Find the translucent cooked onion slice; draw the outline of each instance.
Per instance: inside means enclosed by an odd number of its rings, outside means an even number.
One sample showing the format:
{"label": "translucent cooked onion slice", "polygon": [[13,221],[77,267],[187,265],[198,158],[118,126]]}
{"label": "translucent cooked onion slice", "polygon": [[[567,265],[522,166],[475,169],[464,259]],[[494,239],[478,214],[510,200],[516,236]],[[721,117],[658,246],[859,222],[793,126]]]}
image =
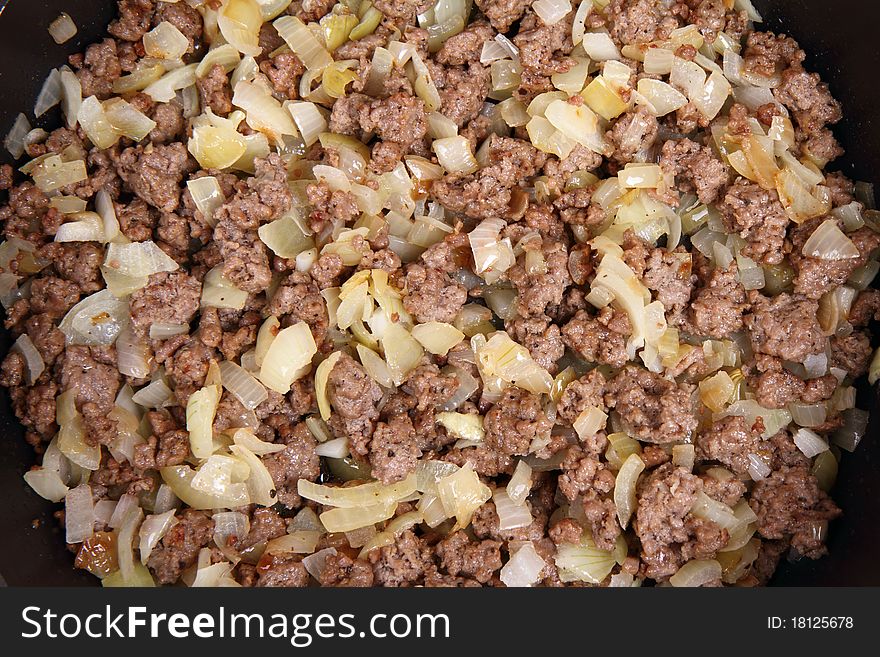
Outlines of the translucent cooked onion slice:
{"label": "translucent cooked onion slice", "polygon": [[547,565],[545,561],[538,555],[533,544],[529,542],[518,549],[506,564],[501,568],[500,579],[507,587],[532,587],[540,580],[541,575]]}
{"label": "translucent cooked onion slice", "polygon": [[802,249],[802,253],[806,256],[827,260],[841,260],[859,257],[859,250],[847,236],[839,228],[836,221],[832,219],[827,219],[809,236]]}
{"label": "translucent cooked onion slice", "polygon": [[278,332],[265,354],[259,376],[260,381],[267,387],[281,394],[287,394],[293,382],[307,373],[311,366],[312,357],[317,353],[317,347],[308,324],[300,322]]}
{"label": "translucent cooked onion slice", "polygon": [[263,50],[259,45],[259,33],[264,19],[257,0],[227,0],[220,10],[217,17],[217,23],[223,37],[243,54],[258,57]]}
{"label": "translucent cooked onion slice", "polygon": [[154,28],[143,36],[144,51],[148,56],[168,60],[176,60],[182,58],[189,48],[189,42],[186,36],[174,25],[167,21],[162,21]]}
{"label": "translucent cooked onion slice", "polygon": [[71,39],[77,34],[78,28],[69,14],[62,12],[57,18],[50,23],[48,30],[54,41],[60,45],[65,43]]}

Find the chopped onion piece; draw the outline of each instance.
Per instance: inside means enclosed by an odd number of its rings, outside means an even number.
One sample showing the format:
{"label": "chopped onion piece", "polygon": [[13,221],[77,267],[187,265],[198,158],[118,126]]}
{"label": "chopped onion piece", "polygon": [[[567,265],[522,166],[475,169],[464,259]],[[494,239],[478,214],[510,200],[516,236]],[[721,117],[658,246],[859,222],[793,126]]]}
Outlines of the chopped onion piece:
{"label": "chopped onion piece", "polygon": [[510,53],[504,45],[495,40],[488,40],[483,43],[480,58],[480,63],[485,65],[500,60],[510,58]]}
{"label": "chopped onion piece", "polygon": [[311,530],[297,530],[268,542],[264,554],[294,553],[292,554],[312,554],[319,543],[322,533],[321,531]]}
{"label": "chopped onion piece", "polygon": [[492,496],[499,519],[499,529],[503,531],[521,528],[531,525],[533,519],[528,507],[524,504],[518,504],[511,499],[503,488],[497,488]]}
{"label": "chopped onion piece", "polygon": [[227,390],[248,410],[252,410],[268,399],[268,393],[259,381],[240,366],[230,361],[224,361],[219,364],[223,387]]}
{"label": "chopped onion piece", "polygon": [[237,127],[243,118],[242,112],[235,112],[227,119],[215,116],[209,108],[205,115],[196,118],[193,122],[192,135],[188,142],[188,150],[204,169],[226,169],[237,165],[241,160],[245,158],[248,150],[248,139],[237,131]]}
{"label": "chopped onion piece", "polygon": [[48,194],[69,185],[81,182],[88,178],[85,160],[76,160],[68,162],[61,162],[59,156],[49,158],[43,162],[34,170],[32,175],[35,185],[42,191]]}
{"label": "chopped onion piece", "polygon": [[847,282],[848,286],[860,291],[868,288],[874,280],[880,270],[880,262],[875,260],[871,260],[861,267],[857,268],[851,275]]}
{"label": "chopped onion piece", "polygon": [[597,407],[591,405],[584,409],[575,420],[572,426],[577,433],[579,438],[584,441],[594,436],[605,427],[607,419],[607,415]]}
{"label": "chopped onion piece", "polygon": [[326,390],[327,383],[329,375],[335,365],[342,356],[341,352],[336,351],[318,365],[315,374],[315,392],[320,414],[324,421],[329,420],[331,413],[331,409]]}
{"label": "chopped onion piece", "polygon": [[426,109],[429,111],[437,110],[442,104],[441,98],[428,69],[417,52],[413,51],[411,58],[411,62],[416,78],[413,84],[416,94],[425,104]]}
{"label": "chopped onion piece", "polygon": [[[687,104],[687,98],[673,87],[667,83],[649,78],[644,78],[638,81],[638,93],[649,103],[648,108],[654,116],[664,116],[682,107]],[[668,52],[670,51],[654,49],[648,52]]]}
{"label": "chopped onion piece", "polygon": [[259,45],[259,33],[264,20],[259,6],[256,0],[227,0],[217,13],[217,24],[223,37],[243,54],[255,57],[261,55],[262,49]]}
{"label": "chopped onion piece", "polygon": [[248,297],[248,293],[234,286],[223,274],[223,265],[221,264],[210,270],[204,280],[201,299],[201,307],[207,307],[226,308],[240,310],[244,307]]}
{"label": "chopped onion piece", "polygon": [[575,46],[582,42],[586,30],[585,25],[586,21],[594,6],[592,1],[582,1],[579,5],[574,17],[572,29],[572,41]]}
{"label": "chopped onion piece", "polygon": [[770,475],[772,471],[768,464],[763,461],[761,457],[755,454],[748,454],[749,465],[747,469],[750,476],[754,481],[759,481],[764,479]]}
{"label": "chopped onion piece", "polygon": [[227,547],[230,538],[240,541],[246,537],[250,529],[250,523],[247,515],[240,512],[222,512],[213,514],[212,518],[214,522],[214,543],[222,550]]}
{"label": "chopped onion piece", "polygon": [[156,103],[167,103],[173,100],[176,96],[176,92],[180,90],[194,85],[196,81],[196,74],[197,64],[191,64],[170,71],[144,88],[143,92],[152,98]]}
{"label": "chopped onion piece", "polygon": [[616,563],[626,556],[625,542],[619,536],[617,546],[612,552],[600,549],[596,546],[589,531],[584,531],[579,544],[562,543],[558,546],[555,560],[561,582],[583,581],[593,584],[599,584],[608,576]]}
{"label": "chopped onion piece", "polygon": [[292,0],[256,0],[256,2],[259,7],[263,21],[268,21],[274,19],[285,11],[291,3]]}
{"label": "chopped onion piece", "polygon": [[218,65],[222,67],[226,73],[233,71],[239,66],[241,59],[240,53],[237,48],[230,44],[224,44],[210,50],[198,64],[196,71],[196,77],[200,79],[204,78],[211,70],[214,66]]}
{"label": "chopped onion piece", "polygon": [[467,527],[470,523],[474,512],[491,497],[491,490],[481,482],[478,476],[474,471],[472,464],[468,462],[457,471],[440,479],[437,483],[438,494],[448,517],[456,516],[456,523],[453,531]]}
{"label": "chopped onion piece", "polygon": [[847,286],[843,285],[823,295],[820,299],[817,317],[822,328],[826,335],[833,335],[848,325],[848,317],[856,296],[857,291]]}
{"label": "chopped onion piece", "polygon": [[376,482],[347,487],[332,487],[314,483],[304,479],[299,479],[297,489],[300,496],[326,506],[354,509],[371,506],[394,505],[399,501],[411,496],[416,490],[417,479],[415,474],[410,474],[405,480],[387,485]]}
{"label": "chopped onion piece", "polygon": [[472,230],[468,235],[475,262],[474,272],[483,277],[489,285],[495,282],[511,267],[515,264],[515,258],[509,238],[501,239],[500,233],[506,225],[502,219],[490,218],[483,221]]}
{"label": "chopped onion piece", "polygon": [[738,10],[745,11],[751,21],[756,22],[763,22],[763,19],[761,15],[754,6],[751,0],[734,0],[734,7]]}
{"label": "chopped onion piece", "polygon": [[180,501],[167,484],[163,483],[159,486],[154,505],[154,513],[163,513],[166,511],[178,508],[180,505]]}
{"label": "chopped onion piece", "polygon": [[148,240],[143,242],[134,242],[127,244],[112,243],[108,245],[104,265],[110,269],[122,275],[135,277],[142,276],[148,276],[158,273],[176,271],[179,267],[178,263],[171,258],[152,241]]}
{"label": "chopped onion piece", "polygon": [[365,370],[370,377],[382,386],[389,389],[394,387],[393,375],[390,369],[383,359],[374,351],[368,347],[362,344],[358,344],[356,348],[359,358]]}
{"label": "chopped onion piece", "polygon": [[24,474],[24,480],[37,494],[47,500],[57,503],[64,499],[68,493],[69,489],[60,476],[58,472],[48,469],[44,467],[30,470]]}
{"label": "chopped onion piece", "polygon": [[319,456],[330,458],[340,459],[348,457],[350,453],[348,439],[343,437],[330,440],[320,444],[315,448],[315,453]]}
{"label": "chopped onion piece", "polygon": [[178,521],[175,515],[175,510],[172,509],[160,514],[146,516],[140,528],[139,533],[140,540],[139,545],[139,550],[141,563],[145,565],[153,549],[165,535]]}
{"label": "chopped onion piece", "polygon": [[[798,175],[787,167],[776,176],[776,188],[781,202],[792,221],[799,223],[810,218],[823,215],[830,209],[830,202],[816,197]],[[839,245],[835,241],[821,246],[827,247]],[[848,250],[849,246],[841,241],[840,247]]]}
{"label": "chopped onion piece", "polygon": [[267,90],[253,82],[241,81],[235,87],[232,103],[247,112],[247,123],[253,129],[266,134],[274,143],[279,145],[283,144],[283,135],[297,135],[297,129],[292,116]]}
{"label": "chopped onion piece", "polygon": [[60,323],[59,329],[66,334],[68,344],[76,344],[96,346],[113,344],[122,329],[128,324],[129,318],[128,302],[115,297],[110,291],[105,289],[88,296],[71,308]]}
{"label": "chopped onion piece", "polygon": [[520,505],[524,504],[531,490],[533,482],[532,475],[532,468],[523,460],[519,460],[513,474],[506,488],[507,495],[514,503]]}
{"label": "chopped onion piece", "polygon": [[765,439],[774,435],[792,421],[791,414],[787,409],[768,409],[761,406],[754,400],[741,400],[733,403],[724,411],[723,416],[739,416],[744,418],[747,426],[753,426],[758,416],[761,416],[765,429],[762,435]]}
{"label": "chopped onion piece", "polygon": [[475,173],[479,166],[471,150],[470,142],[462,135],[433,140],[432,148],[436,154],[440,164],[448,173],[466,174]]}
{"label": "chopped onion piece", "polygon": [[133,395],[132,400],[137,404],[146,408],[159,408],[165,405],[171,399],[173,392],[168,386],[165,381],[159,378],[139,390]]}
{"label": "chopped onion piece", "polygon": [[328,128],[327,120],[314,103],[299,101],[294,101],[287,105],[288,110],[292,116],[295,123],[304,142],[307,147],[313,144],[317,141],[320,134],[326,132]]}
{"label": "chopped onion piece", "polygon": [[617,511],[617,516],[621,527],[626,528],[636,506],[636,489],[639,477],[645,468],[645,463],[638,454],[633,453],[628,456],[621,466],[616,477],[613,497]]}
{"label": "chopped onion piece", "polygon": [[151,57],[168,60],[177,60],[183,58],[190,46],[188,39],[175,25],[167,21],[162,21],[154,28],[143,36],[143,45],[145,53]]}
{"label": "chopped onion piece", "polygon": [[100,216],[93,212],[85,212],[75,215],[68,215],[68,217],[76,220],[61,225],[56,231],[55,241],[60,243],[73,242],[106,242],[105,238],[102,220]]}
{"label": "chopped onion piece", "polygon": [[827,414],[827,408],[824,403],[808,404],[792,403],[787,406],[794,422],[802,427],[818,427],[825,423]]}
{"label": "chopped onion piece", "polygon": [[269,316],[262,325],[258,333],[255,351],[255,363],[259,368],[262,364],[269,347],[280,329],[280,323],[276,316]]}
{"label": "chopped onion piece", "polygon": [[162,78],[165,72],[164,66],[158,63],[147,66],[144,61],[140,62],[133,72],[117,79],[113,84],[112,92],[118,94],[124,94],[142,90],[148,87]]}
{"label": "chopped onion piece", "polygon": [[68,492],[65,498],[65,516],[66,542],[70,544],[80,543],[94,534],[94,525],[95,521],[94,506],[91,487],[87,484],[82,484]]}
{"label": "chopped onion piece", "polygon": [[260,381],[269,388],[281,394],[287,394],[293,382],[307,373],[311,366],[312,357],[317,353],[317,347],[308,324],[301,321],[296,324],[279,331],[269,347],[263,360],[259,377]]}
{"label": "chopped onion piece", "polygon": [[216,177],[210,176],[187,181],[187,186],[197,210],[201,212],[205,220],[210,226],[214,226],[216,222],[214,218],[214,213],[225,203],[225,198]]}
{"label": "chopped onion piece", "polygon": [[60,68],[60,81],[62,92],[62,97],[61,101],[63,113],[66,119],[68,129],[74,129],[77,124],[80,107],[82,103],[82,88],[78,77],[67,67]]}
{"label": "chopped onion piece", "polygon": [[268,507],[274,505],[277,501],[277,494],[276,487],[268,470],[261,460],[247,448],[233,443],[229,448],[232,453],[249,467],[249,475],[246,481],[249,496],[252,503],[258,504]]}
{"label": "chopped onion piece", "polygon": [[841,448],[852,453],[866,434],[869,416],[868,412],[855,408],[844,410],[841,414],[844,421],[843,426],[837,429],[832,436],[832,441]]}
{"label": "chopped onion piece", "polygon": [[766,283],[764,269],[753,260],[745,256],[737,254],[736,259],[740,281],[745,290],[755,290],[764,288]]}
{"label": "chopped onion piece", "polygon": [[485,433],[482,416],[475,414],[465,414],[453,412],[441,412],[436,415],[436,421],[446,429],[449,434],[456,438],[473,443],[479,443],[484,439]]}
{"label": "chopped onion piece", "polygon": [[653,164],[628,163],[618,174],[618,184],[623,188],[657,188],[661,182],[663,175],[659,165]]}
{"label": "chopped onion piece", "polygon": [[570,0],[536,0],[532,5],[533,10],[545,25],[553,25],[560,21],[572,11]]}
{"label": "chopped onion piece", "polygon": [[57,18],[50,23],[48,30],[54,41],[60,45],[65,43],[74,37],[77,33],[78,29],[71,16],[63,11]]}
{"label": "chopped onion piece", "polygon": [[398,323],[390,323],[386,328],[381,341],[386,361],[394,378],[395,386],[403,383],[410,371],[418,365],[422,358],[424,351],[420,343],[413,338],[409,331]]}
{"label": "chopped onion piece", "polygon": [[220,454],[212,454],[200,466],[192,479],[191,484],[192,489],[203,494],[221,497],[228,495],[237,499],[249,499],[247,492],[247,485],[243,482],[250,474],[249,465],[232,456]]}
{"label": "chopped onion piece", "polygon": [[545,118],[565,137],[584,146],[597,153],[604,153],[606,149],[603,130],[600,125],[598,115],[586,104],[576,106],[564,100],[557,100],[550,103],[545,110]]}
{"label": "chopped onion piece", "polygon": [[308,69],[323,69],[334,61],[331,56],[305,24],[299,18],[292,16],[283,16],[272,23],[282,38]]}
{"label": "chopped onion piece", "polygon": [[315,242],[304,230],[295,212],[289,212],[282,217],[260,227],[258,232],[263,243],[271,249],[279,258],[295,258],[301,253],[313,247]]}
{"label": "chopped onion piece", "polygon": [[808,458],[812,458],[829,449],[828,443],[816,433],[805,428],[801,428],[793,435],[793,441],[800,451]]}
{"label": "chopped onion piece", "polygon": [[117,544],[117,555],[119,566],[119,571],[124,580],[130,580],[134,574],[136,565],[133,550],[133,545],[138,527],[141,523],[144,517],[142,509],[135,507],[127,512],[123,519],[118,533]]}
{"label": "chopped onion piece", "polygon": [[611,576],[609,584],[609,588],[627,588],[639,585],[638,581],[634,583],[634,578],[632,574],[625,572],[621,572]]}
{"label": "chopped onion piece", "polygon": [[804,244],[802,252],[805,256],[828,260],[842,260],[859,257],[860,253],[858,249],[849,238],[839,228],[836,221],[832,219],[826,219],[810,236]]}
{"label": "chopped onion piece", "polygon": [[[662,48],[649,48],[644,55],[644,63],[643,65],[645,73],[653,75],[670,75],[675,56],[673,50]],[[639,81],[639,92],[642,93],[641,83],[645,80],[650,80],[650,77]]]}
{"label": "chopped onion piece", "polygon": [[11,350],[17,352],[25,359],[26,371],[26,383],[33,386],[45,369],[45,363],[40,353],[27,333],[23,333],[14,343]]}
{"label": "chopped onion piece", "polygon": [[732,532],[742,525],[743,521],[735,515],[734,511],[728,506],[710,497],[703,492],[699,492],[691,509],[691,513],[695,516],[702,519],[711,521],[719,526]]}
{"label": "chopped onion piece", "polygon": [[541,574],[547,566],[546,562],[539,556],[532,543],[528,542],[515,552],[501,570],[500,578],[506,587],[531,587],[541,579]]}
{"label": "chopped onion piece", "polygon": [[31,130],[31,126],[26,116],[21,112],[17,117],[10,131],[6,137],[4,142],[4,146],[14,159],[20,158],[25,152],[25,139]]}
{"label": "chopped onion piece", "polygon": [[213,424],[221,394],[220,387],[216,385],[208,385],[190,395],[186,407],[186,424],[192,453],[196,458],[203,459],[209,458],[214,453],[213,434]]}
{"label": "chopped onion piece", "polygon": [[621,54],[608,33],[604,32],[593,32],[589,33],[585,33],[582,38],[582,47],[591,60],[598,62],[621,59]]}
{"label": "chopped onion piece", "polygon": [[[196,472],[186,465],[163,467],[160,472],[164,481],[183,503],[195,509],[207,510],[219,508],[235,508],[249,504],[249,499],[246,486],[242,483],[232,484],[230,479],[231,469],[224,474],[222,469],[218,471],[214,467],[215,474],[211,478],[221,478],[227,481],[218,481],[217,492],[205,492],[192,486],[196,476]],[[229,461],[234,461],[227,457],[222,457]],[[216,454],[210,458],[217,458]]]}
{"label": "chopped onion piece", "polygon": [[712,582],[719,581],[722,576],[722,569],[720,564],[714,560],[692,560],[683,565],[669,580],[670,584],[674,587],[700,587]]}
{"label": "chopped onion piece", "polygon": [[437,490],[436,484],[443,478],[458,471],[459,467],[456,465],[448,462],[436,460],[420,460],[416,465],[415,475],[416,477],[416,489],[421,492],[428,493],[435,493]]}
{"label": "chopped onion piece", "polygon": [[205,547],[200,551],[195,574],[190,582],[185,574],[184,581],[192,588],[240,587],[239,583],[230,575],[234,565],[227,561],[212,563],[211,550]]}
{"label": "chopped onion piece", "polygon": [[150,366],[148,362],[150,355],[148,346],[134,334],[130,327],[126,327],[119,334],[116,341],[117,361],[117,369],[121,374],[135,378],[144,378],[150,376]]}
{"label": "chopped onion piece", "polygon": [[559,130],[543,116],[533,116],[525,126],[530,140],[535,147],[544,152],[553,154],[563,160],[568,157],[577,144]]}
{"label": "chopped onion piece", "polygon": [[335,548],[330,547],[319,551],[304,558],[302,562],[306,569],[313,578],[319,581],[325,569],[326,559],[330,556],[334,556],[338,553]]}
{"label": "chopped onion piece", "polygon": [[125,521],[139,506],[139,501],[136,496],[126,493],[121,496],[115,506],[110,518],[107,523],[110,528],[115,529],[120,529],[123,525]]}
{"label": "chopped onion piece", "polygon": [[672,461],[675,466],[684,468],[689,471],[693,470],[695,459],[695,449],[694,445],[688,444],[676,445],[672,447]]}
{"label": "chopped onion piece", "polygon": [[537,394],[549,394],[552,387],[553,379],[547,371],[535,362],[526,348],[513,341],[506,332],[500,331],[492,334],[487,342],[479,348],[475,349],[481,375],[483,378],[496,376],[503,380],[516,386]]}
{"label": "chopped onion piece", "polygon": [[120,233],[120,226],[112,199],[107,191],[103,188],[96,193],[95,202],[95,207],[102,221],[103,236],[104,242],[110,242],[116,240]]}
{"label": "chopped onion piece", "polygon": [[413,327],[412,332],[412,336],[429,352],[436,355],[446,356],[450,349],[461,342],[466,337],[463,333],[453,326],[447,323],[439,322],[428,322]]}
{"label": "chopped onion piece", "polygon": [[734,383],[729,374],[722,370],[716,374],[699,382],[699,392],[702,403],[708,408],[714,412],[720,412],[726,407],[734,393],[736,388]]}
{"label": "chopped onion piece", "polygon": [[78,214],[86,211],[87,201],[74,196],[55,196],[50,199],[50,207],[54,208],[63,214]]}
{"label": "chopped onion piece", "polygon": [[156,126],[156,122],[145,115],[133,106],[120,98],[114,98],[104,103],[104,112],[107,120],[114,131],[121,135],[138,142],[146,138]]}
{"label": "chopped onion piece", "polygon": [[258,456],[282,452],[286,449],[286,445],[265,442],[256,437],[250,429],[242,428],[235,431],[233,438],[233,443],[247,449],[251,452]]}

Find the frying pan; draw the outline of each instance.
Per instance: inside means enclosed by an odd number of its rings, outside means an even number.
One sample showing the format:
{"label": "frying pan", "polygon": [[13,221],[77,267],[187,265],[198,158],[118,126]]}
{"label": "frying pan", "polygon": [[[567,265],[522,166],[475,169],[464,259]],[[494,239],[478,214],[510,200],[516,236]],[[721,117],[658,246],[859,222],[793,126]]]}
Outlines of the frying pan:
{"label": "frying pan", "polygon": [[[880,4],[859,1],[831,2],[824,0],[755,0],[766,20],[764,28],[793,35],[808,54],[807,68],[820,72],[844,107],[845,118],[835,131],[848,154],[832,166],[855,178],[880,184],[880,114],[876,106],[876,63],[880,57],[880,46],[875,27],[880,21]],[[18,112],[32,113],[30,109],[49,70],[64,63],[67,57],[99,38],[116,9],[114,0],[0,0],[0,133],[6,134]],[[24,483],[21,476],[36,460],[11,409],[7,393],[0,393],[0,575],[10,585],[68,586],[97,584],[96,578],[73,568],[73,555],[65,549],[63,535],[52,515],[56,507],[38,497]],[[842,518],[832,523],[828,541],[830,555],[820,560],[782,564],[772,584],[794,586],[841,586],[880,585],[880,566],[876,563],[880,534],[880,411],[875,393],[865,385],[859,391],[859,407],[872,411],[868,435],[853,455],[844,455],[833,496],[845,512]],[[72,15],[79,29],[76,37],[60,47],[54,43],[45,28],[62,10]],[[11,342],[8,333],[0,332],[0,354],[5,354]],[[56,128],[60,117],[51,114],[43,125]],[[0,160],[10,160],[4,148]]]}

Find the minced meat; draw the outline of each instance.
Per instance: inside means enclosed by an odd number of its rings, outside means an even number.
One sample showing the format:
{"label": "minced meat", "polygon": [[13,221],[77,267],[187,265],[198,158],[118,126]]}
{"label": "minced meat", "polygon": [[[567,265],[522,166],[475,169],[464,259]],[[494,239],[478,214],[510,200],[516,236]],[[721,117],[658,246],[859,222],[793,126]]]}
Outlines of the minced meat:
{"label": "minced meat", "polygon": [[[826,421],[810,428],[830,444],[848,415],[840,409],[873,357],[872,322],[880,318],[880,291],[841,289],[873,270],[880,243],[867,190],[826,166],[844,153],[833,127],[844,114],[793,38],[755,30],[747,12],[722,0],[614,0],[592,4],[582,26],[587,33],[608,34],[623,59],[591,64],[591,77],[609,82],[622,104],[568,86],[589,47],[574,43],[576,6],[550,25],[526,0],[481,0],[449,38],[437,27],[430,0],[373,0],[382,20],[372,33],[327,48],[334,63],[314,80],[316,53],[292,52],[270,20],[260,26],[255,57],[239,66],[204,62],[217,30],[217,2],[117,1],[118,15],[103,36],[66,60],[86,99],[124,100],[156,124],[140,141],[124,135],[104,149],[89,125],[32,131],[23,150],[32,161],[0,166],[0,281],[11,348],[0,363],[0,380],[35,452],[75,458],[77,434],[100,460],[91,473],[60,473],[68,486],[87,479],[96,501],[114,503],[128,493],[149,513],[167,507],[168,478],[230,467],[212,486],[234,485],[250,497],[235,508],[196,510],[178,501],[175,523],[152,550],[139,576],[167,585],[190,582],[200,557],[229,571],[221,583],[263,587],[501,587],[505,565],[527,540],[546,563],[534,586],[584,586],[556,568],[560,546],[589,541],[618,557],[609,575],[627,574],[636,585],[665,584],[688,560],[713,558],[724,564],[724,585],[764,584],[782,555],[816,557],[824,553],[825,528],[840,512],[811,474],[816,464],[798,448],[794,421],[769,436],[762,417],[751,422],[726,408],[732,403],[793,410],[793,405],[827,405]],[[767,96],[745,105],[738,91],[710,118],[693,100],[659,117],[638,88],[642,80],[672,81],[668,73],[646,73],[640,50],[671,47],[678,58],[724,69],[720,53],[679,42],[694,33],[710,45],[740,45],[743,83]],[[313,552],[323,551],[321,573],[300,553],[282,548],[335,506],[305,483],[376,491],[386,520],[347,532],[321,533]],[[772,131],[781,167],[793,156],[825,177],[808,191],[816,197],[815,217],[803,217],[796,199],[732,157],[748,136]],[[156,64],[143,48],[146,33],[166,22],[186,38],[182,64],[200,67],[191,87],[163,101],[159,87],[115,93]],[[738,582],[727,581],[736,568],[727,530],[691,512],[706,497],[741,511],[747,503],[759,517],[748,551],[758,555]],[[282,358],[303,361],[281,393],[264,385],[278,320],[278,330],[304,322],[313,338]],[[106,260],[110,243],[154,243],[177,267],[157,274],[152,260],[124,262],[145,275],[121,277]],[[846,260],[822,259],[803,253],[809,236],[828,219],[836,220],[859,254]],[[480,504],[468,522],[425,475],[478,477]],[[284,10],[319,36],[343,17],[335,0],[300,0]],[[642,460],[633,515],[622,525],[615,493],[621,460],[633,452]],[[502,529],[504,488],[530,467],[524,526]],[[193,454],[198,391],[220,394],[210,413],[214,456]],[[558,99],[602,115],[588,140],[545,109]],[[213,517],[224,510],[244,515],[249,530],[215,542]],[[725,372],[736,385],[721,407],[706,408],[706,378]],[[85,242],[57,240],[67,223],[98,220],[107,234]],[[51,190],[50,158],[86,170],[86,179]],[[658,168],[656,188],[620,186],[632,164]],[[498,242],[475,252],[471,233],[484,220],[499,222]],[[234,97],[243,74],[264,97],[262,107]],[[757,291],[743,275],[747,256],[764,269],[765,285]],[[502,331],[518,348],[493,353],[482,346]],[[254,503],[255,488],[268,486],[276,501],[269,507]],[[314,123],[286,111],[298,103],[312,103]],[[129,376],[134,348],[145,358],[144,377]],[[697,231],[728,247],[705,255]],[[451,426],[456,417],[476,422],[466,440]],[[512,62],[517,68],[511,88],[499,90],[500,75]],[[419,339],[392,345],[390,325]],[[471,152],[444,152],[436,141],[446,137]],[[263,466],[240,467],[247,448]],[[93,302],[101,301],[86,337],[87,312]],[[72,396],[74,419],[57,399]],[[848,219],[857,210],[866,220],[858,229]]]}

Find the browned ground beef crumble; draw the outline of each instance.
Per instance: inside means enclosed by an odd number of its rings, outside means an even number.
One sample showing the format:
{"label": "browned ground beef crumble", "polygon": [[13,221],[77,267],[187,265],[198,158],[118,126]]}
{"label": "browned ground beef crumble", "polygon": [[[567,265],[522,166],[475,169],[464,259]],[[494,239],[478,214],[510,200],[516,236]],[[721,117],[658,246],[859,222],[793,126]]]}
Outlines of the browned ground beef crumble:
{"label": "browned ground beef crumble", "polygon": [[[271,446],[259,458],[273,482],[272,505],[227,506],[247,527],[230,537],[215,512],[179,505],[139,574],[160,584],[191,583],[207,564],[228,564],[224,577],[244,586],[505,586],[507,565],[526,544],[545,565],[530,585],[665,584],[693,560],[718,566],[700,585],[763,585],[783,558],[822,557],[827,524],[842,513],[826,493],[839,451],[802,454],[796,423],[767,431],[768,414],[801,405],[823,406],[811,430],[827,441],[844,422],[843,392],[869,369],[872,320],[880,318],[880,292],[845,288],[880,246],[875,214],[843,174],[821,173],[842,151],[828,127],[842,119],[841,107],[818,77],[804,69],[805,54],[790,37],[754,30],[748,15],[719,0],[617,0],[595,4],[584,27],[608,34],[630,74],[616,110],[597,123],[601,149],[572,141],[564,154],[533,141],[532,124],[509,128],[500,109],[563,97],[569,108],[597,105],[589,93],[543,96],[586,60],[571,36],[575,11],[548,26],[526,0],[477,0],[466,28],[442,44],[432,42],[417,20],[431,0],[373,1],[382,21],[372,33],[340,45],[331,56],[347,63],[353,77],[338,100],[301,84],[308,68],[268,21],[259,31],[260,52],[248,79],[278,103],[316,98],[336,141],[291,144],[238,170],[202,168],[193,153],[194,118],[205,110],[225,119],[238,109],[229,66],[208,66],[186,93],[162,103],[140,90],[121,97],[156,124],[141,143],[124,137],[107,149],[95,147],[82,125],[28,140],[27,155],[86,161],[89,178],[48,194],[5,164],[0,170],[0,223],[12,257],[1,262],[8,331],[32,344],[45,368],[33,379],[22,348],[11,350],[0,371],[29,442],[43,454],[59,433],[60,394],[68,392],[87,447],[101,456],[89,479],[67,472],[65,484],[85,486],[105,511],[127,494],[148,514],[157,513],[167,468],[198,467],[187,426],[187,400],[217,379],[216,365],[228,360],[254,373],[264,320],[275,317],[278,331],[303,324],[315,341],[314,365],[339,352],[324,380],[300,375],[285,394],[270,388],[256,407],[223,388],[212,420],[216,443],[244,429]],[[126,293],[128,337],[144,351],[147,372],[127,373],[119,345],[72,344],[62,322],[72,307],[109,284],[103,244],[54,241],[69,220],[56,205],[58,195],[94,204],[100,191],[112,201],[123,242],[153,242],[179,266],[150,275]],[[299,483],[404,485],[425,462],[473,470],[486,493],[468,521],[448,512],[432,524],[414,498],[397,502],[371,531],[323,533],[305,551],[285,549],[284,538],[333,508],[307,498]],[[85,98],[110,99],[125,76],[145,65],[144,35],[166,22],[185,36],[184,63],[196,63],[208,50],[222,4],[119,0],[119,15],[104,38],[68,60]],[[388,386],[336,322],[340,285],[366,273],[375,287],[382,272],[402,299],[390,322],[454,324],[468,336],[447,350],[425,353]],[[742,85],[758,80],[762,94],[732,98],[710,117],[687,99],[661,117],[635,88],[666,77],[644,71],[645,52],[665,42],[685,64],[722,42],[742,56]],[[811,193],[821,208],[795,220],[791,203],[755,168],[727,156],[758,148],[752,134],[767,132],[823,180]],[[617,259],[648,302],[658,302],[674,350],[651,360],[626,307],[594,300],[604,259]],[[364,224],[362,197],[407,172],[404,162],[438,170],[418,181],[406,203],[439,215],[446,229],[415,250],[398,231],[412,209],[387,207]],[[521,357],[555,380],[553,393],[485,373],[479,336],[502,331],[525,349]],[[619,226],[621,208],[637,197],[685,218],[680,246],[634,223],[615,232],[619,253],[591,238]],[[499,220],[513,258],[488,286],[469,234],[485,219]],[[319,250],[312,259],[275,255],[259,229],[284,216],[294,216]],[[81,566],[104,578],[119,574],[95,555],[116,545],[121,528],[107,516],[97,518],[92,536],[69,546]],[[436,87],[436,107],[429,105],[413,75],[396,65],[376,82],[374,52],[410,47]],[[526,507],[532,522],[501,530],[505,487],[524,462],[533,468]],[[443,172],[431,143],[449,128],[464,137],[479,166]],[[845,233],[858,256],[828,260],[806,252],[807,239],[827,221]],[[121,418],[116,401],[154,381],[165,382],[168,400],[145,409],[134,431]],[[513,89],[494,89],[499,64],[480,61],[485,47],[502,34],[515,46],[518,74]],[[606,179],[639,164],[655,165],[663,181],[610,202]],[[596,581],[572,575],[560,555],[583,547],[616,555]],[[614,497],[617,474],[627,457],[641,460],[631,517],[622,519]],[[333,0],[294,0],[283,13],[314,24],[351,11]],[[350,166],[355,150],[362,151],[357,189],[311,176],[312,165]],[[186,183],[206,177],[215,179],[223,199],[208,217]],[[204,300],[219,275],[243,300],[235,308]],[[735,530],[700,511],[708,501],[749,517]],[[735,386],[720,408],[708,409],[708,383],[725,377]],[[476,441],[455,432],[448,412],[481,427]],[[319,456],[320,442],[344,440],[348,458]],[[325,249],[344,230],[364,225],[346,250]],[[737,400],[763,407],[763,415],[717,412]],[[593,61],[587,77],[602,82],[618,62]],[[748,267],[764,267],[765,286],[743,285]],[[254,135],[259,125],[243,115],[239,136]],[[596,411],[608,419],[584,432],[583,420]],[[694,235],[720,234],[721,253]],[[129,452],[120,447],[120,435],[137,434]],[[383,353],[367,332],[361,346]]]}

